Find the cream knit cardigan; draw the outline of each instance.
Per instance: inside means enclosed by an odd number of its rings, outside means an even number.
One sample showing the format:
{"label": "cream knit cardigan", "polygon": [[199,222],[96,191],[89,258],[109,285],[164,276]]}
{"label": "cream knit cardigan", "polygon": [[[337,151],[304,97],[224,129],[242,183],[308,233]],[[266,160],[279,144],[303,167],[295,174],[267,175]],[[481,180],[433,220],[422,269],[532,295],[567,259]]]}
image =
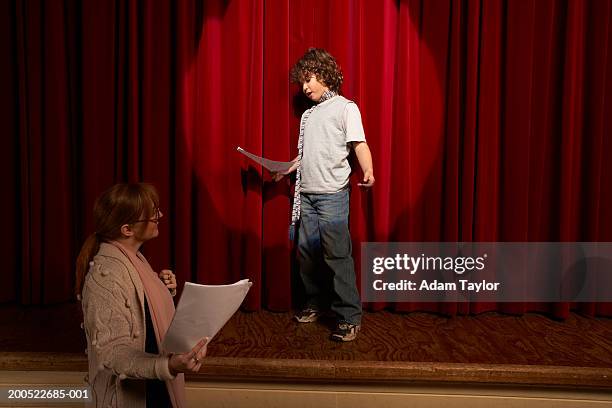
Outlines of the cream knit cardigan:
{"label": "cream knit cardigan", "polygon": [[169,380],[174,378],[168,368],[169,357],[145,353],[145,331],[144,289],[138,274],[128,259],[113,245],[102,243],[98,254],[95,256],[85,280],[82,301],[89,365],[89,371],[86,381],[92,389],[92,396],[97,407],[119,407],[124,408],[145,407],[145,379]]}

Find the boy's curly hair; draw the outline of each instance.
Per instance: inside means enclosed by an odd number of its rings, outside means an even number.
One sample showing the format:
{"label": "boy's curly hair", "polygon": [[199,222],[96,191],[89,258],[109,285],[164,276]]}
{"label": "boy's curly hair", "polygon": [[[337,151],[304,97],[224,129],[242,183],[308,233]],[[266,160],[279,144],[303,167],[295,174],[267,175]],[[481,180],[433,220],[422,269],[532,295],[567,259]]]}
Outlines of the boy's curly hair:
{"label": "boy's curly hair", "polygon": [[343,80],[343,76],[341,70],[334,57],[325,50],[320,48],[309,48],[302,57],[292,68],[290,74],[291,81],[300,84],[308,81],[313,74],[316,76],[317,80],[329,88],[331,91],[338,92]]}

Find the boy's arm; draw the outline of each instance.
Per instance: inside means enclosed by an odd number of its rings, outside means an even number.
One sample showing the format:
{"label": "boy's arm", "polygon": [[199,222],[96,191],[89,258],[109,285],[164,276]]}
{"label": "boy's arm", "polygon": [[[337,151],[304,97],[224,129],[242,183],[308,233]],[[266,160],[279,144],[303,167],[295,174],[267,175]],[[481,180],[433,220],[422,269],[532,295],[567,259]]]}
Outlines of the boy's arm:
{"label": "boy's arm", "polygon": [[372,158],[370,150],[366,142],[351,142],[363,173],[363,182],[358,184],[358,186],[368,188],[374,186],[375,180],[373,173],[373,169]]}

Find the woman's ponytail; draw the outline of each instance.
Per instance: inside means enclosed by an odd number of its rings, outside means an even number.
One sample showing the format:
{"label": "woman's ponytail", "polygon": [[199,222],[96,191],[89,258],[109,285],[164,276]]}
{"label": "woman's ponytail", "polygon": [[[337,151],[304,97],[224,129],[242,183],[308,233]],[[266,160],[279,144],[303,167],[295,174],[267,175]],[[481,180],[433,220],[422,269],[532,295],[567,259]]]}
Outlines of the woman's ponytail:
{"label": "woman's ponytail", "polygon": [[100,241],[97,234],[95,233],[89,236],[85,241],[78,255],[76,262],[76,274],[75,295],[80,301],[85,278],[89,267],[89,264],[98,251],[100,246]]}

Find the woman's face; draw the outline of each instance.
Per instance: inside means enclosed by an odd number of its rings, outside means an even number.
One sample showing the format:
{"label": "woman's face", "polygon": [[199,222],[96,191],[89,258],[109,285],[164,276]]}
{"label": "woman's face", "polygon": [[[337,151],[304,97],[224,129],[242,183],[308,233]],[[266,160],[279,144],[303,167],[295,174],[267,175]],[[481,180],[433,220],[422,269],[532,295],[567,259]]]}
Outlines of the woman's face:
{"label": "woman's face", "polygon": [[163,214],[159,208],[154,208],[153,217],[147,219],[143,217],[142,219],[137,222],[141,225],[135,229],[135,238],[141,242],[145,242],[158,236],[159,232],[158,225],[160,220],[163,216]]}

